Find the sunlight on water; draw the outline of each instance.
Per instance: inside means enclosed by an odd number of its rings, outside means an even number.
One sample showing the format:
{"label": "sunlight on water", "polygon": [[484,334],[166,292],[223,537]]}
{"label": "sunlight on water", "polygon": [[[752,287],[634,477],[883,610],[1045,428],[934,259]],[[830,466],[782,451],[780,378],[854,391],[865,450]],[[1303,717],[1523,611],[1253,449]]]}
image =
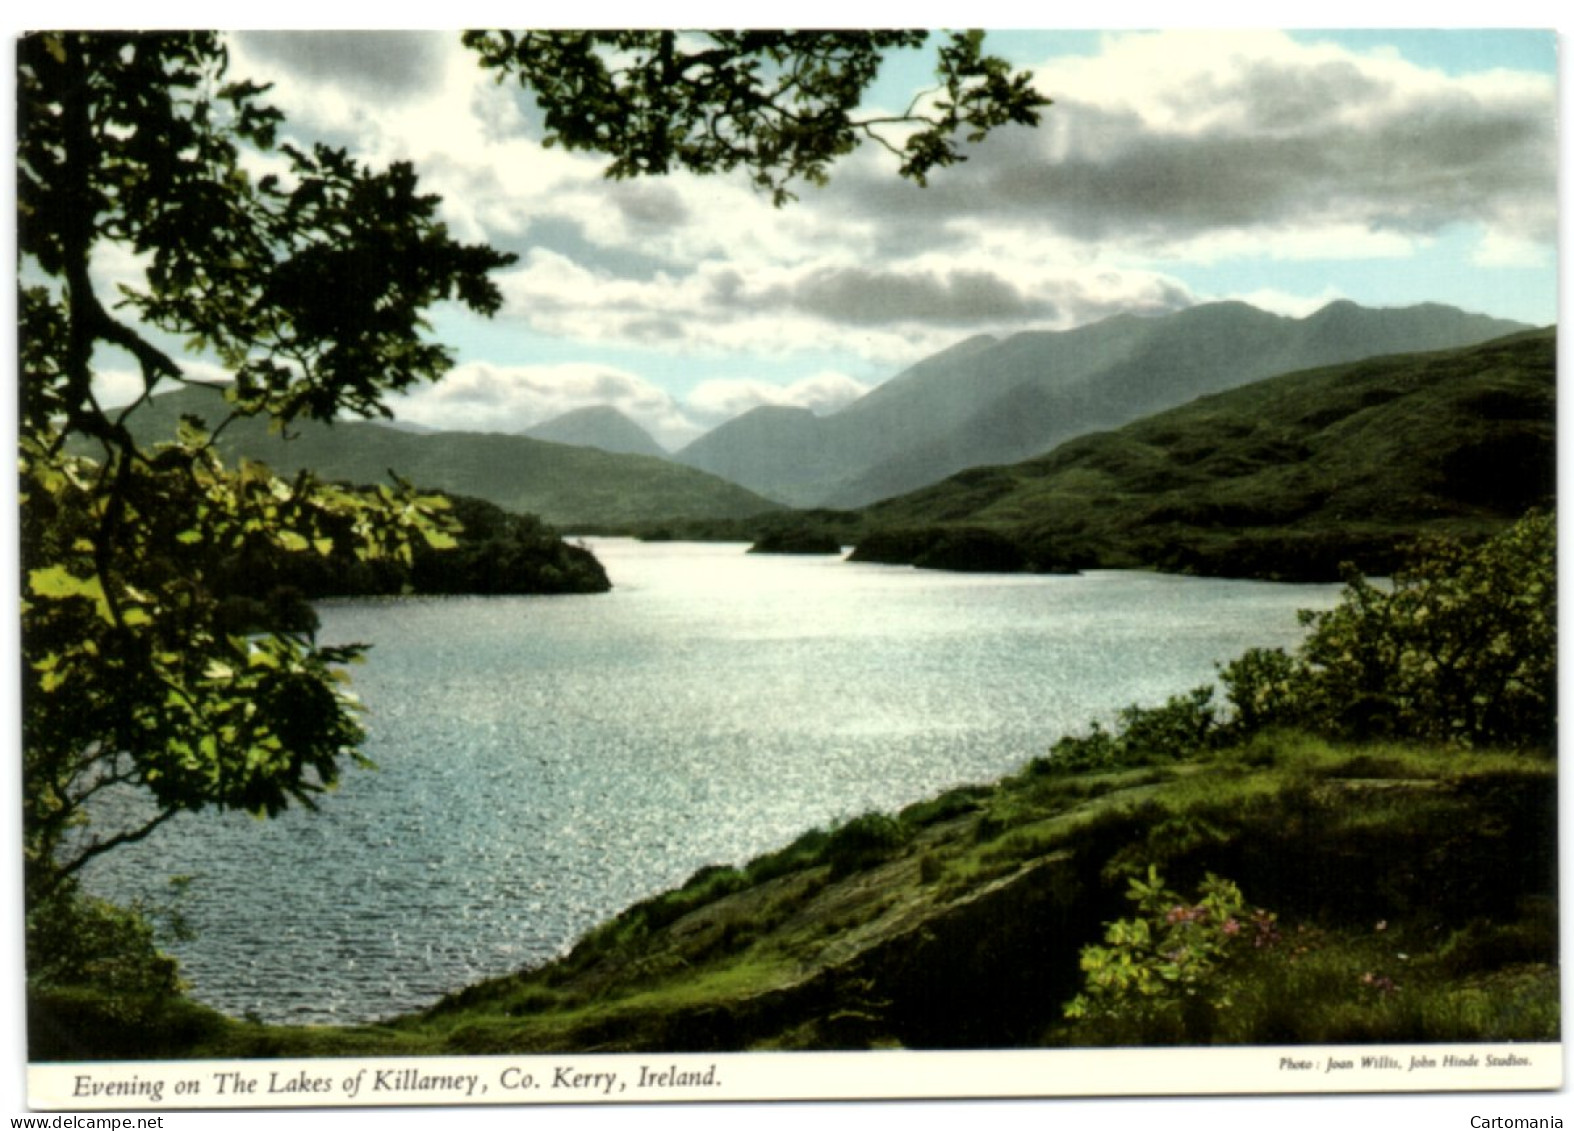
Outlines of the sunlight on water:
{"label": "sunlight on water", "polygon": [[372,642],[371,660],[355,672],[378,772],[353,772],[319,810],[262,822],[238,815],[184,817],[96,866],[89,885],[109,898],[162,897],[167,876],[195,876],[185,910],[199,937],[174,947],[197,997],[229,1012],[304,1023],[360,1021],[422,1006],[477,979],[548,960],[605,917],[714,863],[740,863],[818,826],[875,808],[892,810],[961,782],[991,779],[1044,752],[1056,737],[1135,702],[1151,704],[1214,678],[1215,666],[1253,645],[1292,644],[1300,637],[1296,609],[1332,605],[1338,589],[1111,572],[1068,577],[954,575],[809,558],[746,556],[743,547],[595,540],[616,588],[604,596],[327,602],[320,607],[324,640]]}

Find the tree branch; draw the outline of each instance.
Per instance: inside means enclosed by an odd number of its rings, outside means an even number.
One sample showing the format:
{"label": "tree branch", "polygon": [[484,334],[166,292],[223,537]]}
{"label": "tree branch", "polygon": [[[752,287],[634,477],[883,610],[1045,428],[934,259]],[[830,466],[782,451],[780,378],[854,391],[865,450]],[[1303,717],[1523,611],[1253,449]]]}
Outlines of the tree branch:
{"label": "tree branch", "polygon": [[103,840],[94,840],[87,845],[72,859],[54,870],[41,894],[46,895],[59,886],[61,882],[78,872],[92,860],[104,853],[124,845],[141,841],[174,816],[180,810],[168,807],[136,829],[130,829]]}

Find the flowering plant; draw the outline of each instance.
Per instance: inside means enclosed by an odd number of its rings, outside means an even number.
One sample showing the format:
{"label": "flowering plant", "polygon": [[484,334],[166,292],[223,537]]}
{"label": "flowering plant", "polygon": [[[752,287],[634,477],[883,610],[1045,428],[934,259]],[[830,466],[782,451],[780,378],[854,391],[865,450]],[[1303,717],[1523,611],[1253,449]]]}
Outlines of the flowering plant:
{"label": "flowering plant", "polygon": [[1217,971],[1240,952],[1272,946],[1278,939],[1277,916],[1259,908],[1248,908],[1237,884],[1208,873],[1191,903],[1167,887],[1155,866],[1150,865],[1145,878],[1132,878],[1126,897],[1137,904],[1139,916],[1107,924],[1104,946],[1092,945],[1083,948],[1080,965],[1086,976],[1085,990],[1065,1006],[1065,1015],[1072,1019],[1177,1010],[1189,1001],[1226,1009],[1231,1003]]}

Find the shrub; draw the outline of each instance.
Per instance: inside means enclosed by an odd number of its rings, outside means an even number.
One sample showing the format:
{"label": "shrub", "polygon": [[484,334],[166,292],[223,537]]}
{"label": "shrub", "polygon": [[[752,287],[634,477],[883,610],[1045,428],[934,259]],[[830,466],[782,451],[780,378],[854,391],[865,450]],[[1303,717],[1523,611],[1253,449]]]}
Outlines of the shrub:
{"label": "shrub", "polygon": [[159,950],[156,925],[143,905],[124,908],[82,893],[69,882],[29,909],[26,918],[27,978],[31,987],[89,987],[111,997],[176,997],[182,988],[176,960]]}
{"label": "shrub", "polygon": [[1119,714],[1122,727],[1120,741],[1127,753],[1141,755],[1145,761],[1171,761],[1189,757],[1213,743],[1217,720],[1210,687],[1198,687],[1184,695],[1173,696],[1158,708],[1128,707]]}
{"label": "shrub", "polygon": [[1233,728],[1244,733],[1269,725],[1299,725],[1336,737],[1402,736],[1465,746],[1549,747],[1554,739],[1556,695],[1556,525],[1553,515],[1534,511],[1505,532],[1473,548],[1440,541],[1421,548],[1384,588],[1350,571],[1341,601],[1333,610],[1300,614],[1312,631],[1294,658],[1278,650],[1252,650],[1222,669],[1221,677],[1235,711]]}
{"label": "shrub", "polygon": [[1230,729],[1244,737],[1272,725],[1290,725],[1307,722],[1308,706],[1305,670],[1299,662],[1280,648],[1252,648],[1222,668],[1219,676],[1228,701],[1235,710]]}
{"label": "shrub", "polygon": [[759,857],[747,864],[744,870],[749,883],[759,884],[803,869],[818,866],[821,862],[830,836],[824,829],[814,828],[802,834],[787,847]]}
{"label": "shrub", "polygon": [[1155,866],[1149,866],[1146,878],[1132,878],[1127,896],[1138,905],[1138,917],[1108,923],[1104,946],[1093,945],[1083,948],[1080,964],[1086,976],[1085,989],[1063,1008],[1070,1019],[1097,1018],[1143,1021],[1158,1015],[1196,1013],[1202,1008],[1223,1009],[1230,1005],[1226,981],[1216,973],[1241,952],[1271,946],[1279,938],[1275,915],[1260,909],[1248,910],[1240,890],[1233,882],[1208,874],[1191,904],[1166,887]]}
{"label": "shrub", "polygon": [[908,833],[896,819],[884,813],[869,812],[851,820],[832,831],[825,852],[833,876],[838,878],[869,867],[887,858],[907,841]]}
{"label": "shrub", "polygon": [[923,828],[952,818],[976,811],[981,799],[991,792],[990,787],[977,785],[964,785],[948,790],[936,797],[910,805],[900,811],[897,818],[909,829]]}
{"label": "shrub", "polygon": [[1183,695],[1173,696],[1160,707],[1127,706],[1118,714],[1118,731],[1108,731],[1095,721],[1087,735],[1063,737],[1052,747],[1048,765],[1033,764],[1033,773],[1057,772],[1080,773],[1175,761],[1188,758],[1215,744],[1219,731],[1217,714],[1212,702],[1213,688],[1199,687]]}

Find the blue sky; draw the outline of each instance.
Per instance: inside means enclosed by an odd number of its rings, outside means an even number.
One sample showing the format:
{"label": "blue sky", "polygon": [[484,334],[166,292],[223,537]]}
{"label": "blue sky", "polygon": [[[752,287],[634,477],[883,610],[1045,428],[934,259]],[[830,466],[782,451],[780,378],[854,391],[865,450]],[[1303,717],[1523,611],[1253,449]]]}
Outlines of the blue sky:
{"label": "blue sky", "polygon": [[[461,364],[443,383],[397,402],[401,417],[430,426],[515,431],[586,403],[614,403],[673,448],[754,405],[780,402],[831,412],[924,357],[971,335],[1066,329],[1124,311],[1160,313],[1201,302],[1234,298],[1297,317],[1339,298],[1382,307],[1434,301],[1541,325],[1557,319],[1556,35],[1541,30],[992,31],[988,46],[1025,69],[1054,101],[1039,128],[999,131],[921,190],[897,179],[894,159],[870,145],[838,164],[826,189],[805,188],[798,203],[776,210],[739,176],[606,182],[598,158],[542,148],[538,115],[515,87],[492,84],[450,33],[236,33],[233,70],[267,82],[295,140],[341,143],[371,163],[410,159],[456,235],[516,251],[521,261],[499,277],[507,304],[490,322],[453,309],[434,312],[434,333],[455,347]],[[911,51],[889,61],[869,104],[899,110],[929,79],[930,55]]]}

